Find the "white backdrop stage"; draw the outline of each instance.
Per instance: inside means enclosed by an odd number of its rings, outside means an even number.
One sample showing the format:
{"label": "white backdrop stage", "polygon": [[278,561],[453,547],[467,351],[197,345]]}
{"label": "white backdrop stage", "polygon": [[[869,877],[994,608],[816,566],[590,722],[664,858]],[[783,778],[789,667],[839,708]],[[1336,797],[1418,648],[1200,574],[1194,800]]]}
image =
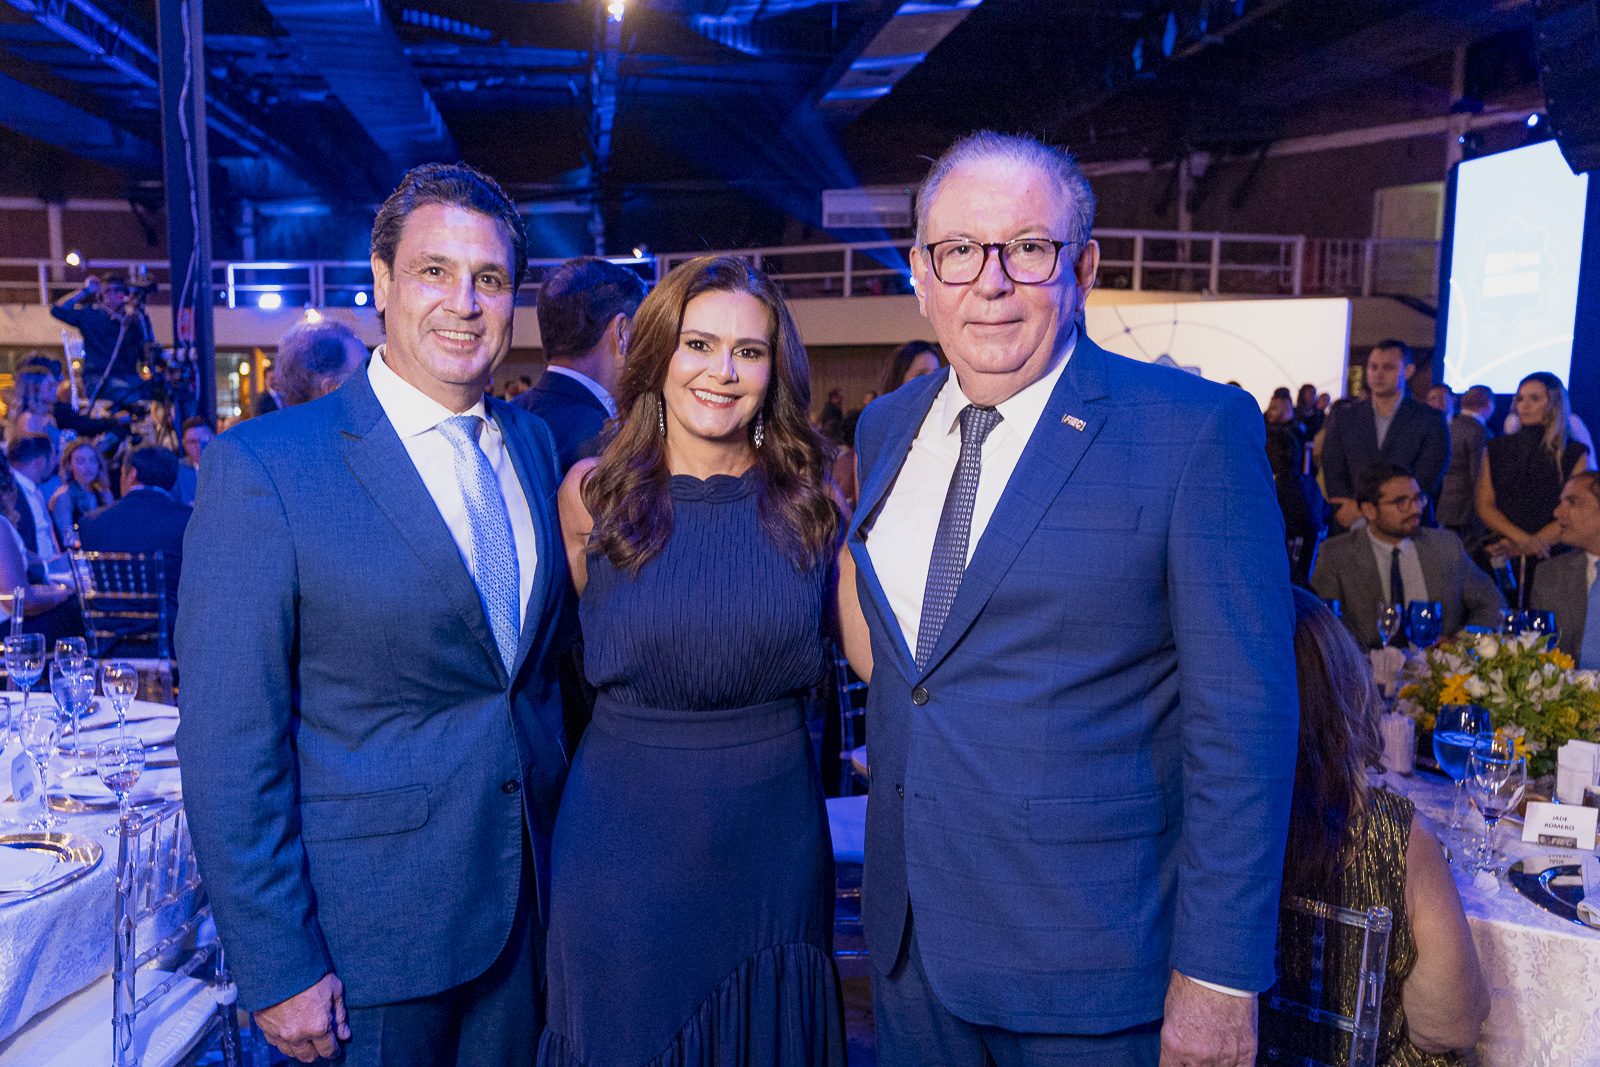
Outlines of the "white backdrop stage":
{"label": "white backdrop stage", "polygon": [[1344,395],[1349,347],[1351,303],[1348,299],[1286,299],[1099,306],[1090,305],[1086,312],[1088,337],[1105,349],[1134,358],[1177,366],[1215,381],[1238,381],[1264,409],[1275,388],[1283,386],[1295,393],[1304,382],[1337,398]]}

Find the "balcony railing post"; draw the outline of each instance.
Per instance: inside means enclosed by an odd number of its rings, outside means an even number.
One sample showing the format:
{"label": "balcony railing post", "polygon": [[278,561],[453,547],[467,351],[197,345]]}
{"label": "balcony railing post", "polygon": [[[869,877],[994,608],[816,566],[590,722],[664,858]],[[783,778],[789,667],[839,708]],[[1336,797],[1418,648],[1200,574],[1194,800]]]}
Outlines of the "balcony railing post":
{"label": "balcony railing post", "polygon": [[1292,266],[1292,294],[1297,297],[1302,296],[1306,238],[1302,235],[1296,237],[1294,241],[1294,256]]}
{"label": "balcony railing post", "polygon": [[852,296],[853,280],[853,258],[852,249],[847,247],[844,251],[843,297],[848,298]]}
{"label": "balcony railing post", "polygon": [[227,305],[230,310],[236,308],[235,263],[229,262],[226,267],[226,287]]}
{"label": "balcony railing post", "polygon": [[1364,242],[1361,288],[1361,296],[1368,297],[1372,296],[1373,286],[1374,262],[1376,247],[1376,239],[1368,238]]}
{"label": "balcony railing post", "polygon": [[1132,291],[1140,291],[1142,287],[1142,278],[1144,247],[1144,234],[1136,234],[1134,238],[1133,259],[1131,285]]}
{"label": "balcony railing post", "polygon": [[37,267],[37,274],[41,305],[48,306],[52,303],[49,285],[47,263],[41,260]]}
{"label": "balcony railing post", "polygon": [[309,297],[309,306],[320,308],[325,306],[324,265],[321,261],[314,261],[310,264],[309,277],[310,290]]}
{"label": "balcony railing post", "polygon": [[1220,294],[1221,239],[1221,233],[1213,233],[1211,241],[1209,283],[1209,289],[1213,296]]}

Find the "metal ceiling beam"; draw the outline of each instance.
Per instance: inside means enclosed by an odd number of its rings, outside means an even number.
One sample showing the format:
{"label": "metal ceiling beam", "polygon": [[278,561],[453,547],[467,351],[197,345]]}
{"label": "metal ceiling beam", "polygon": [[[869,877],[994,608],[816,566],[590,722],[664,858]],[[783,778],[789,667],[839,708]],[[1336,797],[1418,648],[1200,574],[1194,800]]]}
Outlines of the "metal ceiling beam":
{"label": "metal ceiling beam", "polygon": [[61,148],[85,159],[134,170],[154,170],[159,164],[159,155],[152,144],[79,107],[0,72],[0,124],[31,138]]}
{"label": "metal ceiling beam", "polygon": [[889,94],[901,79],[926,59],[927,55],[967,18],[983,0],[907,0],[897,3],[892,0],[870,19],[826,73],[809,100],[812,106],[830,117],[849,119],[861,113],[875,101]]}
{"label": "metal ceiling beam", "polygon": [[594,0],[595,20],[595,36],[589,73],[589,113],[588,134],[590,157],[588,184],[596,190],[592,205],[590,229],[596,255],[606,255],[605,195],[612,152],[612,140],[616,115],[622,44],[621,40],[623,13],[610,13],[606,0]]}
{"label": "metal ceiling beam", "polygon": [[395,180],[406,170],[423,162],[456,159],[456,146],[432,98],[413,69],[380,0],[263,0],[265,7],[285,29],[301,53],[324,78],[335,95],[388,158]]}

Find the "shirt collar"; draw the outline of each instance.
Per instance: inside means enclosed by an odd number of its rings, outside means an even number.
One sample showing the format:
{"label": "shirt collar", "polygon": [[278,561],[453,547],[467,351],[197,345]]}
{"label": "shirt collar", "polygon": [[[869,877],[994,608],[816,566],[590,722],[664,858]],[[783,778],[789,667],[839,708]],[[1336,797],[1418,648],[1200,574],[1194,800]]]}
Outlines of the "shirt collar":
{"label": "shirt collar", "polygon": [[398,436],[403,440],[432,430],[445,420],[460,415],[474,415],[485,420],[492,429],[494,424],[481,397],[472,407],[462,412],[453,412],[403,379],[385,364],[385,345],[379,345],[368,365],[369,381],[375,395]]}
{"label": "shirt collar", "polygon": [[15,480],[23,489],[31,493],[39,491],[36,483],[19,471],[13,469],[12,473]]}
{"label": "shirt collar", "polygon": [[553,364],[547,367],[548,371],[568,377],[585,386],[606,409],[612,417],[616,417],[616,406],[614,398],[602,385],[590,377],[575,369]]}
{"label": "shirt collar", "polygon": [[[994,405],[1003,419],[997,429],[1008,428],[1027,442],[1042,415],[1052,393],[1075,349],[1078,338],[1077,326],[1074,322],[1068,341],[1043,375],[1006,400]],[[941,394],[942,404],[939,426],[944,436],[955,432],[961,411],[971,403],[962,390],[953,367],[947,383]]]}

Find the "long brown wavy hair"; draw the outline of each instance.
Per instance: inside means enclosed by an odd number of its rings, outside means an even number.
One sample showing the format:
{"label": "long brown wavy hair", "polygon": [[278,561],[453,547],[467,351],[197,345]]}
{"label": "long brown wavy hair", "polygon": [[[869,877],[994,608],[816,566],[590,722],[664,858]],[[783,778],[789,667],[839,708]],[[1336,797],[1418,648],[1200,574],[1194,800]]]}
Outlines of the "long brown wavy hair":
{"label": "long brown wavy hair", "polygon": [[1353,828],[1360,825],[1366,802],[1366,770],[1381,764],[1382,744],[1379,722],[1381,706],[1372,682],[1370,665],[1344,626],[1318,598],[1301,588],[1293,589],[1296,619],[1295,648],[1300,710],[1298,752],[1284,874],[1285,892],[1315,897],[1332,886],[1339,869],[1340,854]]}
{"label": "long brown wavy hair", "polygon": [[765,536],[798,567],[806,570],[830,557],[839,537],[841,514],[827,487],[825,472],[831,449],[809,423],[810,375],[807,354],[782,295],[763,272],[740,258],[708,255],[678,266],[644,299],[634,318],[624,364],[617,386],[618,418],[612,423],[616,433],[582,487],[582,498],[594,521],[589,551],[634,574],[663,551],[673,529],[670,473],[661,425],[664,412],[662,391],[679,339],[685,309],[691,300],[706,292],[745,292],[759,301],[770,311],[772,372],[760,412],[764,422],[764,441],[753,453],[759,470],[758,511]]}

